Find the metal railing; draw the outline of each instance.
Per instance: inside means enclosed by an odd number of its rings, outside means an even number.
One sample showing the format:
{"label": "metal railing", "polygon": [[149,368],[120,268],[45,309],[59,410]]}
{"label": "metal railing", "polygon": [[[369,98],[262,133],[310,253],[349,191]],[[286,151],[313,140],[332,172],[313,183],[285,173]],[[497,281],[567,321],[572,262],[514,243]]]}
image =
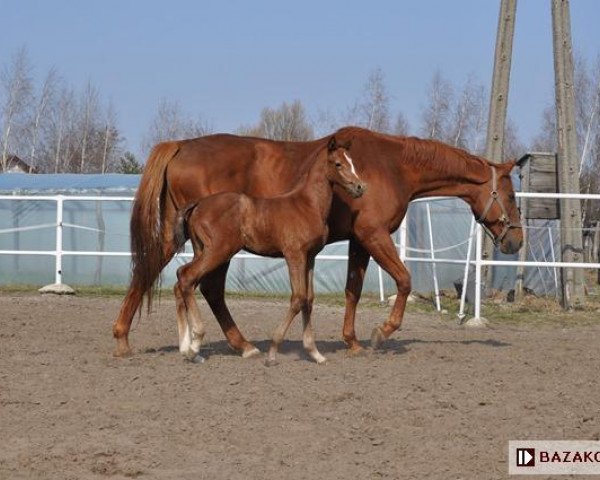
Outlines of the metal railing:
{"label": "metal railing", "polygon": [[[481,304],[482,268],[487,265],[498,266],[509,266],[600,269],[600,263],[572,263],[556,261],[551,262],[500,260],[483,260],[482,255],[482,246],[483,230],[472,218],[469,237],[458,244],[434,249],[434,230],[432,225],[430,203],[447,199],[447,197],[433,197],[416,200],[412,203],[426,202],[427,229],[429,244],[427,249],[412,248],[407,246],[407,219],[405,218],[398,231],[399,242],[396,244],[401,260],[408,263],[432,263],[432,270],[435,305],[437,310],[441,310],[440,293],[436,268],[436,264],[454,264],[465,265],[459,315],[464,315],[469,266],[475,266],[475,291],[474,314],[477,319],[481,314]],[[56,203],[56,219],[55,223],[0,230],[0,234],[46,228],[56,228],[55,250],[0,250],[0,255],[42,255],[55,257],[55,284],[62,284],[63,256],[87,256],[126,257],[132,254],[128,251],[96,251],[64,250],[63,231],[65,227],[96,229],[64,223],[63,216],[65,202],[74,201],[92,201],[99,202],[132,201],[133,197],[125,196],[16,195],[0,195],[0,200],[39,201],[50,201]],[[525,193],[515,193],[518,198],[534,198],[600,200],[600,195],[592,194]],[[460,247],[467,244],[467,251],[465,259],[454,259],[441,257],[436,254]],[[347,255],[338,255],[318,254],[317,261],[348,261]],[[385,300],[384,282],[382,268],[378,267],[379,296],[381,301]],[[233,258],[264,258],[245,252],[240,252]],[[410,251],[429,254],[429,258],[409,256]],[[180,253],[180,257],[193,257],[192,253]],[[475,259],[471,260],[474,243],[475,245]]]}

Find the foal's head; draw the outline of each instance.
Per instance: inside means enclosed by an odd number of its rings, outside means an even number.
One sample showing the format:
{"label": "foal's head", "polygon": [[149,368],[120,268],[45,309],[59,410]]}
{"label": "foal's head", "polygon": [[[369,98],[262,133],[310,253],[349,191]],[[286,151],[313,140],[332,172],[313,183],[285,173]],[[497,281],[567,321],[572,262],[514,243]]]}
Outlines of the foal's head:
{"label": "foal's head", "polygon": [[327,177],[330,181],[343,187],[353,198],[357,198],[363,195],[366,190],[366,185],[358,175],[349,152],[351,141],[342,144],[337,142],[336,137],[331,137],[327,146]]}

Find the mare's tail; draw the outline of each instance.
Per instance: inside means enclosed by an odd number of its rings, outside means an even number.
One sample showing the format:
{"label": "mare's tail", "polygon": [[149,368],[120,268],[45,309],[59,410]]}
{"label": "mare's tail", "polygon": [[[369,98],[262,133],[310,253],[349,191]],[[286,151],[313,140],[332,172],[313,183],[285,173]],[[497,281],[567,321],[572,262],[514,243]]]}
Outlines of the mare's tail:
{"label": "mare's tail", "polygon": [[163,212],[166,193],[166,185],[165,174],[168,163],[176,154],[180,147],[180,142],[171,141],[157,144],[153,149],[146,163],[142,177],[133,204],[130,226],[132,263],[132,286],[147,297],[147,309],[151,308],[153,290],[160,274],[166,263],[169,259],[164,258],[165,238]]}

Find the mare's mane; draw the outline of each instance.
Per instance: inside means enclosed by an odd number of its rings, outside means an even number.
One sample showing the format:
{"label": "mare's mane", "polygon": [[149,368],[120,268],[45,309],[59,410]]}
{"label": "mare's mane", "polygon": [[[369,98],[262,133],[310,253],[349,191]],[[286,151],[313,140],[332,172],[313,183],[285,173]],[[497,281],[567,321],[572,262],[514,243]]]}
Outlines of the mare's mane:
{"label": "mare's mane", "polygon": [[[398,136],[374,132],[358,127],[346,127],[337,131],[342,135],[352,137],[367,136],[373,137],[399,151],[400,155],[394,157],[402,164],[411,167],[433,170],[446,175],[459,178],[472,177],[474,174],[481,178],[482,184],[489,179],[487,166],[495,164],[459,148],[451,146],[436,140],[413,137]],[[485,167],[485,174],[481,177],[481,172]]]}

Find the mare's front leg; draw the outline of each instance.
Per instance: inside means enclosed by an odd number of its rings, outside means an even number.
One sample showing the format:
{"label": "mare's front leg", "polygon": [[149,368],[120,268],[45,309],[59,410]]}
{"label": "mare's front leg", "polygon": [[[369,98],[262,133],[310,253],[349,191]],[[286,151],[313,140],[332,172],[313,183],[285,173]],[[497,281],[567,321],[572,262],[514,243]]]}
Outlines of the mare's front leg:
{"label": "mare's front leg", "polygon": [[200,285],[200,289],[226,337],[229,344],[233,349],[242,352],[242,358],[249,358],[261,353],[254,345],[247,341],[238,328],[225,302],[224,296],[226,277],[230,262],[228,261],[204,277]]}
{"label": "mare's front leg", "polygon": [[355,322],[356,308],[361,296],[364,280],[370,257],[369,253],[355,238],[351,238],[349,242],[347,280],[346,282],[345,295],[346,302],[343,331],[343,338],[350,353],[359,353],[364,350],[357,341],[355,330]]}
{"label": "mare's front leg", "polygon": [[313,255],[308,261],[307,276],[307,300],[305,305],[302,310],[303,322],[303,345],[308,353],[318,364],[322,364],[326,362],[326,358],[319,352],[316,346],[315,338],[312,323],[312,313],[314,298],[314,289],[313,285],[314,271],[314,265],[315,259]]}
{"label": "mare's front leg", "polygon": [[397,296],[393,307],[388,318],[381,326],[374,329],[371,338],[371,344],[373,348],[378,348],[386,338],[387,339],[394,331],[400,328],[402,322],[408,296],[411,290],[411,285],[410,274],[399,258],[397,251],[388,231],[383,228],[366,231],[358,237],[364,247],[377,262],[395,281],[397,288]]}
{"label": "mare's front leg", "polygon": [[306,307],[307,301],[307,263],[306,254],[297,254],[292,256],[286,256],[286,260],[288,267],[292,292],[288,313],[280,325],[275,330],[272,337],[272,343],[265,364],[268,366],[277,365],[276,357],[278,349],[284,338],[286,333],[297,314]]}

